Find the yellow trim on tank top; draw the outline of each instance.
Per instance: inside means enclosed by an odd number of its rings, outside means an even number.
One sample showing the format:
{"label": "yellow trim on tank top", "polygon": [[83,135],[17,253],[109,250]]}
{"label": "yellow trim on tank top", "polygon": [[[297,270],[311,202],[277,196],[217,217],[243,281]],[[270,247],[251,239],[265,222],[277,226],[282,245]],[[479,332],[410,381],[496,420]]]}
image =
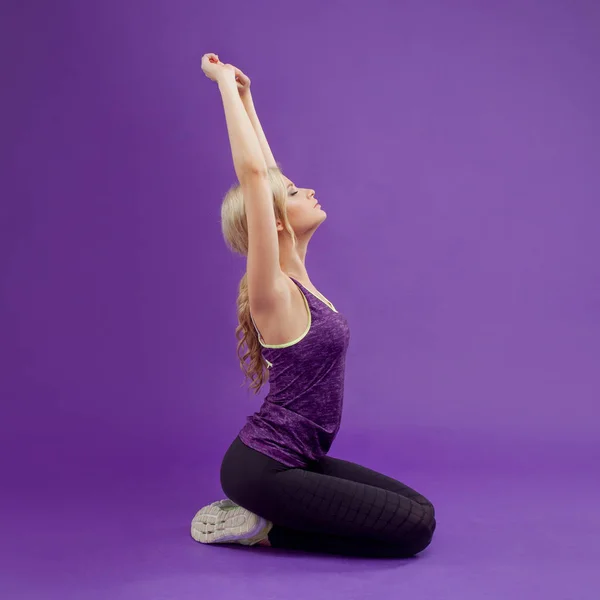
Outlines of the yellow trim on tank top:
{"label": "yellow trim on tank top", "polygon": [[[325,303],[335,312],[337,313],[338,312],[334,305],[318,291],[315,293],[310,290],[307,287],[306,290],[318,299],[322,300]],[[304,292],[303,295],[304,297]]]}
{"label": "yellow trim on tank top", "polygon": [[[312,322],[312,316],[307,298],[303,291],[300,290],[308,313],[309,319],[306,330],[296,339],[287,343],[274,345],[272,344],[267,344],[262,341],[262,336],[258,330],[252,316],[251,318],[258,335],[260,345],[266,348],[273,348],[273,349],[289,347],[298,343],[307,335],[310,330]],[[322,299],[334,312],[338,312],[330,301],[322,297]],[[321,294],[317,295],[307,289],[307,291],[320,300]],[[268,364],[272,367],[272,363],[265,359]]]}
{"label": "yellow trim on tank top", "polygon": [[315,294],[309,290],[307,290],[311,293],[316,296],[323,301],[331,308],[336,312],[338,312],[335,308],[333,304],[321,294],[318,292]]}
{"label": "yellow trim on tank top", "polygon": [[[263,343],[261,334],[258,332],[258,328],[256,328],[259,338],[259,342],[263,347],[270,348],[283,348],[291,346],[296,344],[304,338],[308,333],[311,327],[312,321],[312,316],[308,302],[304,293],[302,293],[302,297],[304,301],[305,305],[307,309],[309,318],[308,323],[306,330],[302,333],[300,337],[292,341],[287,343],[274,345],[268,344]],[[254,323],[255,327],[257,325]]]}

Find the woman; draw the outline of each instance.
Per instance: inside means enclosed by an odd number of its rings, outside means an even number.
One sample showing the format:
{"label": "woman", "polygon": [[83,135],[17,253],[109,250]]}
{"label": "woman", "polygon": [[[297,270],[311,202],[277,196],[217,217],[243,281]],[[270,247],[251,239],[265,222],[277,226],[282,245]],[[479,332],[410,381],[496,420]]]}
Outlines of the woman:
{"label": "woman", "polygon": [[227,498],[200,509],[192,521],[192,538],[203,543],[241,543],[356,556],[410,557],[429,546],[436,525],[434,509],[430,501],[403,483],[362,466],[326,455],[340,427],[344,384],[345,357],[350,338],[347,320],[312,284],[304,265],[310,237],[326,218],[311,189],[298,188],[281,171],[273,157],[252,103],[249,78],[232,65],[221,63],[215,54],[206,54],[201,61],[204,74],[217,83],[222,96],[235,170],[239,182],[228,191],[222,205],[222,230],[229,248],[247,257],[247,270],[241,281],[238,300],[238,354],[243,343],[248,347],[240,362],[256,393],[268,377],[271,388],[260,410],[251,416],[223,457],[220,474],[221,484]]}

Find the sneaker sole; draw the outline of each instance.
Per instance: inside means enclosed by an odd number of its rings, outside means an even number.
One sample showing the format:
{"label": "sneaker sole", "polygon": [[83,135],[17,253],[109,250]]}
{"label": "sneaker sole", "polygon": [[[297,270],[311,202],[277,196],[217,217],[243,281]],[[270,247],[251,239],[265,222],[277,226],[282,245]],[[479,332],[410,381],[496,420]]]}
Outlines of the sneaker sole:
{"label": "sneaker sole", "polygon": [[195,541],[206,544],[234,542],[249,545],[255,542],[256,538],[267,525],[266,520],[227,499],[223,499],[206,506],[199,510],[194,517],[191,524],[191,535]]}

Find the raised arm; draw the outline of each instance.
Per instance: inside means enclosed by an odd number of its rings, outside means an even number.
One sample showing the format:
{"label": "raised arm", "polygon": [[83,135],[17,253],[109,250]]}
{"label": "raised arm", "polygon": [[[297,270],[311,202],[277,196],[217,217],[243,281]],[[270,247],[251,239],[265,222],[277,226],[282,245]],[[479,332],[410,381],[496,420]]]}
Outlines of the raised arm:
{"label": "raised arm", "polygon": [[247,268],[248,290],[251,312],[256,313],[279,305],[289,290],[279,263],[279,244],[273,202],[273,193],[270,185],[267,165],[256,134],[239,94],[235,77],[235,67],[218,62],[216,55],[204,55],[203,60],[203,70],[207,76],[217,82],[221,93],[236,174],[241,185],[248,226],[248,245]]}
{"label": "raised arm", "polygon": [[237,69],[238,78],[242,84],[238,86],[240,96],[258,139],[260,146],[268,167],[278,167],[262,127],[255,108],[250,88],[250,79]]}
{"label": "raised arm", "polygon": [[267,164],[254,129],[238,92],[235,77],[235,68],[231,65],[225,65],[219,62],[210,64],[209,69],[218,84],[222,98],[235,172],[241,184],[248,173],[267,173]]}

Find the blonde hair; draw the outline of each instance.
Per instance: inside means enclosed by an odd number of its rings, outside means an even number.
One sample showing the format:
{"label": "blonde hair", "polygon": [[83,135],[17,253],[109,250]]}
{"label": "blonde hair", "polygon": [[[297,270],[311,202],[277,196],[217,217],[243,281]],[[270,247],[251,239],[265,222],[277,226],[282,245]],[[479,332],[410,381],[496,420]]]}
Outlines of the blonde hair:
{"label": "blonde hair", "polygon": [[[247,378],[251,383],[250,387],[256,395],[268,378],[269,374],[266,361],[262,356],[261,346],[250,315],[250,310],[247,277],[247,271],[243,276],[239,285],[237,303],[237,315],[239,323],[235,331],[235,335],[238,340],[237,351],[241,369],[245,376],[242,386]],[[243,256],[248,256],[248,231],[245,207],[241,186],[238,182],[230,187],[224,197],[221,208],[221,224],[223,236],[228,247],[234,252]],[[268,169],[268,177],[273,197],[275,218],[280,220],[286,230],[290,233],[294,247],[297,241],[296,236],[288,220],[286,203],[287,195],[287,188],[286,183],[282,176],[283,172],[280,165]]]}

